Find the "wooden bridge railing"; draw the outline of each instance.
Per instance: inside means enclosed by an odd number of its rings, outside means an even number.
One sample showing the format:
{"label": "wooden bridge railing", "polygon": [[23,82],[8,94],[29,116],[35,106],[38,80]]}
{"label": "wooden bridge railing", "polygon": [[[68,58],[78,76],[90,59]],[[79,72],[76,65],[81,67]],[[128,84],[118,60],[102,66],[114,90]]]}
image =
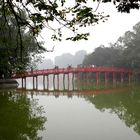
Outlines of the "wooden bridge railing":
{"label": "wooden bridge railing", "polygon": [[[65,74],[69,75],[67,76],[68,84],[68,89],[69,87],[69,83],[72,81],[72,86],[74,82],[74,76],[79,82],[80,78],[80,74],[83,73],[87,75],[85,76],[87,81],[91,79],[91,77],[95,79],[97,86],[101,78],[100,74],[103,73],[104,77],[104,80],[106,84],[109,80],[110,74],[112,75],[111,78],[113,82],[117,81],[117,75],[119,75],[119,79],[122,83],[125,79],[130,82],[132,71],[129,69],[124,68],[106,67],[75,67],[77,68],[71,67],[67,67],[69,68],[58,68],[50,69],[40,70],[28,71],[23,73],[19,73],[13,74],[13,76],[12,77],[16,79],[21,78],[22,82],[22,87],[26,87],[26,78],[29,77],[33,77],[33,89],[38,88],[38,76],[43,76],[43,81],[44,89],[46,88],[45,85],[46,78],[44,77],[47,77],[47,89],[49,89],[49,75],[53,74],[53,84],[54,90],[57,82],[57,89],[59,89],[59,75],[62,74],[63,76],[63,81],[62,81],[64,89],[65,89]],[[69,74],[71,73],[72,75],[72,80],[71,80]],[[92,77],[92,73],[95,73],[95,77]],[[55,75],[57,75],[57,80],[55,80]],[[90,76],[89,78],[89,74],[90,72]]]}
{"label": "wooden bridge railing", "polygon": [[72,67],[70,68],[66,68],[48,69],[40,70],[28,71],[23,73],[19,73],[13,74],[13,76],[11,77],[15,78],[30,77],[43,75],[58,74],[76,73],[80,72],[84,73],[95,72],[108,72],[123,73],[131,73],[133,72],[129,69],[123,68],[107,67],[84,67],[80,68],[82,67],[78,67],[76,68]]}

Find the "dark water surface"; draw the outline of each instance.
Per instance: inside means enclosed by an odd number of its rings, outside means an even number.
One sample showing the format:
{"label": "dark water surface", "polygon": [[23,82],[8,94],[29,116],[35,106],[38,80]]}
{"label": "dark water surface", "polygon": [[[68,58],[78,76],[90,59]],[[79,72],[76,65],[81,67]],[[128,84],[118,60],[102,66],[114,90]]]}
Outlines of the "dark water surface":
{"label": "dark water surface", "polygon": [[50,91],[52,92],[42,90],[38,91],[24,90],[10,90],[0,91],[0,140],[139,140],[140,138],[140,85],[132,85],[127,87],[123,86],[116,88],[112,88],[99,90],[77,91],[62,92],[58,91]]}

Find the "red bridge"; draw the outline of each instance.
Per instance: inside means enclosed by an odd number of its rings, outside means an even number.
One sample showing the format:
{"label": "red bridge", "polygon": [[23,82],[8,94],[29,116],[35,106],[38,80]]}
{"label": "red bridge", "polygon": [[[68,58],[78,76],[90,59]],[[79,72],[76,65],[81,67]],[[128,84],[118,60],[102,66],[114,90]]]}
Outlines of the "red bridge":
{"label": "red bridge", "polygon": [[72,75],[72,81],[74,78],[75,73],[78,80],[78,78],[80,73],[82,73],[86,74],[86,78],[89,79],[89,73],[95,73],[96,77],[95,79],[97,83],[100,81],[100,74],[104,73],[104,80],[107,81],[108,81],[109,77],[110,74],[112,78],[112,81],[116,81],[116,77],[120,77],[120,81],[124,81],[124,78],[130,81],[132,72],[130,69],[123,68],[107,67],[94,67],[90,66],[84,67],[75,67],[77,68],[71,67],[70,66],[66,68],[61,68],[55,67],[57,68],[49,69],[39,70],[29,71],[22,73],[13,74],[13,76],[12,77],[16,79],[21,78],[22,78],[22,87],[23,85],[23,80],[24,82],[25,80],[24,85],[26,85],[26,77],[33,77],[33,87],[34,85],[34,78],[36,78],[36,88],[37,86],[37,81],[38,83],[37,77],[39,76],[43,76],[43,82],[45,85],[45,76],[47,76],[47,83],[49,84],[48,76],[51,75],[53,75],[54,77],[53,76],[54,86],[55,84],[55,75],[57,75],[57,80],[59,85],[59,75],[62,74],[63,74],[63,82],[65,79],[65,74],[67,74],[68,76],[68,82],[69,80],[69,74],[71,73]]}
{"label": "red bridge", "polygon": [[12,77],[14,78],[18,78],[31,77],[44,75],[57,74],[61,74],[76,73],[117,73],[130,74],[133,72],[129,69],[123,68],[105,67],[88,67],[82,68],[84,67],[80,68],[82,67],[73,68],[75,67],[70,67],[66,68],[60,68],[46,69],[42,70],[26,71],[28,72],[14,74]]}

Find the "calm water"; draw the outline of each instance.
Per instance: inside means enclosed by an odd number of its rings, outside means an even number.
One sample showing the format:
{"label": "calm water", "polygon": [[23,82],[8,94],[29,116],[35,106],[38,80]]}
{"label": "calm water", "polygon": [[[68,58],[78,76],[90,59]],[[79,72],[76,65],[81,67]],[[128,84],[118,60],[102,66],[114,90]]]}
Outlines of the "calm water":
{"label": "calm water", "polygon": [[42,90],[38,91],[24,90],[16,90],[0,91],[0,140],[139,140],[140,138],[140,89],[139,85],[133,85],[129,86],[114,87],[106,89],[99,90],[77,91],[62,92],[52,91],[51,92]]}

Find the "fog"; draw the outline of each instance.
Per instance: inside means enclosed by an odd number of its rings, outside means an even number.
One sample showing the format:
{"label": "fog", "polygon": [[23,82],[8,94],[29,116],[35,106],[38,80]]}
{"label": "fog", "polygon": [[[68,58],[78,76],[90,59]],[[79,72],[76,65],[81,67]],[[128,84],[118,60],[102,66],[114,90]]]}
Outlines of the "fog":
{"label": "fog", "polygon": [[83,61],[85,56],[87,55],[87,52],[84,50],[82,50],[77,52],[73,55],[70,53],[65,53],[59,56],[56,56],[54,60],[54,62],[50,59],[46,59],[42,60],[42,63],[40,63],[37,65],[37,69],[45,69],[54,68],[56,66],[63,68],[68,66],[70,65],[74,67],[75,67],[80,64],[82,64]]}

